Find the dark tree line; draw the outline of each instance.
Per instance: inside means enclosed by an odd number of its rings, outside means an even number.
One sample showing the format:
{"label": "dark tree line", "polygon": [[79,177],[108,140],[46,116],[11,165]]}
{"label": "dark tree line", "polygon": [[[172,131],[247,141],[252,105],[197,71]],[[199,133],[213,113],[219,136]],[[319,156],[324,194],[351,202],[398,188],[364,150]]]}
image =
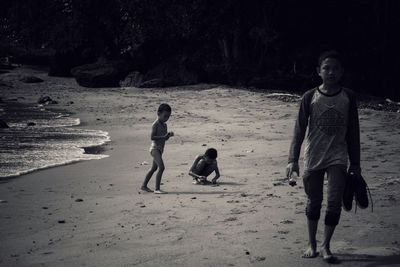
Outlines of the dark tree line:
{"label": "dark tree line", "polygon": [[353,0],[343,1],[321,0],[298,1],[282,0],[141,0],[2,0],[0,11],[1,26],[0,30],[1,56],[25,49],[51,51],[63,60],[63,56],[74,59],[69,67],[94,61],[100,56],[108,58],[122,58],[130,61],[133,69],[145,72],[156,65],[173,57],[184,56],[189,67],[201,74],[202,80],[253,86],[303,90],[317,83],[318,79],[315,74],[316,60],[319,53],[327,49],[337,49],[347,58],[345,84],[360,92],[370,92],[400,99],[397,89],[397,35],[399,20],[400,2],[393,0]]}

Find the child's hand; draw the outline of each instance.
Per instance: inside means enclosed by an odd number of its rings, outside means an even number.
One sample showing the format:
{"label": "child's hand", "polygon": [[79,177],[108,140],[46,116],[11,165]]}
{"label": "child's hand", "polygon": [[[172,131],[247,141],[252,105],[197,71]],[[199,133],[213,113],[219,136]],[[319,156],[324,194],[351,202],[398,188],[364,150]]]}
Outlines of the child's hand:
{"label": "child's hand", "polygon": [[295,172],[299,177],[299,166],[297,162],[292,162],[294,163],[289,163],[286,168],[286,174],[287,178],[291,178],[293,172]]}
{"label": "child's hand", "polygon": [[168,133],[169,137],[170,137],[174,136],[174,132],[170,132]]}
{"label": "child's hand", "polygon": [[361,168],[358,166],[350,165],[349,170],[348,168],[348,173],[351,174],[358,176],[362,175],[361,174]]}

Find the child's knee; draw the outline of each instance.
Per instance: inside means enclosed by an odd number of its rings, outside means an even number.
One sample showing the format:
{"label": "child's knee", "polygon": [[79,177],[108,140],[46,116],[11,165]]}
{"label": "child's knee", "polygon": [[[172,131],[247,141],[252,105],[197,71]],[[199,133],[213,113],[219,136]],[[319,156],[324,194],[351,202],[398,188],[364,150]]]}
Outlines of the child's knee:
{"label": "child's knee", "polygon": [[158,171],[161,172],[162,172],[166,169],[165,168],[164,164],[160,164],[158,167]]}
{"label": "child's knee", "polygon": [[322,198],[309,198],[307,203],[306,210],[306,215],[309,220],[319,220],[320,216],[320,213],[322,205]]}
{"label": "child's knee", "polygon": [[328,211],[327,210],[325,217],[325,225],[331,226],[335,226],[338,225],[340,218],[340,211],[339,213]]}
{"label": "child's knee", "polygon": [[153,165],[150,170],[150,172],[155,172],[158,168],[158,166],[157,165]]}
{"label": "child's knee", "polygon": [[320,218],[321,205],[307,205],[306,210],[306,215],[309,220],[319,220]]}

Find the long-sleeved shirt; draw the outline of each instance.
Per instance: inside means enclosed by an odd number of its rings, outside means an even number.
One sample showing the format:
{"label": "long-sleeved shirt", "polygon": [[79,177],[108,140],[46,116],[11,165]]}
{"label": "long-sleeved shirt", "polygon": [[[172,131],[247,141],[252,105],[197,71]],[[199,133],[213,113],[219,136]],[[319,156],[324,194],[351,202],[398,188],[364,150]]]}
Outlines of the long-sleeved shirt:
{"label": "long-sleeved shirt", "polygon": [[297,118],[289,154],[289,162],[298,162],[302,143],[303,143],[308,128],[304,153],[304,166],[305,170],[316,170],[325,168],[332,165],[340,164],[347,165],[349,159],[351,167],[360,167],[360,141],[358,113],[356,99],[354,92],[346,88],[343,88],[333,95],[328,95],[322,92],[317,87],[306,92],[302,98]]}

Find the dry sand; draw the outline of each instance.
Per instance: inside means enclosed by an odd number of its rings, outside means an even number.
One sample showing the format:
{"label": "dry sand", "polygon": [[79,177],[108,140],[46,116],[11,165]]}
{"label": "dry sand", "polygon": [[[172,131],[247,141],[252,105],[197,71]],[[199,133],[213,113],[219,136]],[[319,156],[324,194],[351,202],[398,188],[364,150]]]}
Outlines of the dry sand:
{"label": "dry sand", "polygon": [[[304,211],[305,197],[302,185],[293,188],[283,182],[289,145],[295,116],[297,112],[297,103],[287,103],[271,98],[268,94],[218,86],[204,85],[177,88],[155,89],[122,88],[92,89],[79,87],[72,78],[49,78],[43,71],[30,69],[16,69],[12,73],[0,75],[3,84],[0,88],[2,99],[17,99],[21,102],[35,102],[41,95],[48,95],[60,102],[56,108],[65,108],[81,119],[81,127],[109,131],[112,141],[104,146],[110,158],[83,162],[42,170],[5,181],[0,184],[0,206],[0,266],[281,266],[325,266],[321,258],[302,260],[301,255],[307,243],[307,236]],[[358,210],[356,214],[343,212],[341,222],[332,241],[332,248],[340,257],[342,266],[400,266],[400,219],[399,210],[400,196],[400,114],[361,109],[362,166],[364,175],[371,188],[375,203],[374,210]],[[166,165],[162,188],[170,194],[160,196],[138,190],[152,160],[148,152],[150,128],[156,117],[156,109],[161,102],[169,103],[174,111],[167,125],[176,135],[167,142],[164,157]],[[196,154],[202,153],[209,146],[219,150],[219,163],[222,176],[218,187],[193,185],[187,171]],[[46,81],[39,84],[23,84],[16,79],[22,74],[33,74]],[[322,221],[318,238],[322,238]],[[154,188],[154,178],[149,185]]]}

